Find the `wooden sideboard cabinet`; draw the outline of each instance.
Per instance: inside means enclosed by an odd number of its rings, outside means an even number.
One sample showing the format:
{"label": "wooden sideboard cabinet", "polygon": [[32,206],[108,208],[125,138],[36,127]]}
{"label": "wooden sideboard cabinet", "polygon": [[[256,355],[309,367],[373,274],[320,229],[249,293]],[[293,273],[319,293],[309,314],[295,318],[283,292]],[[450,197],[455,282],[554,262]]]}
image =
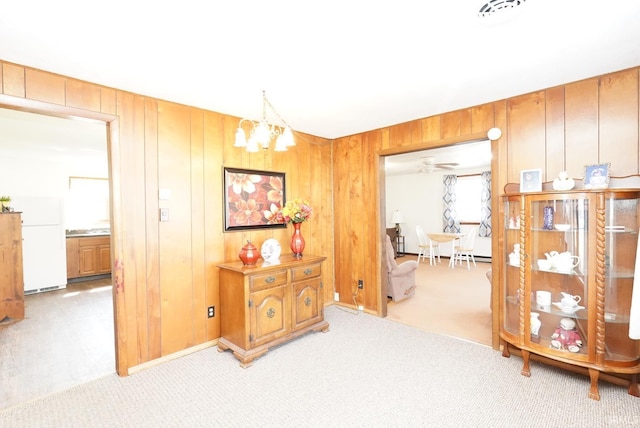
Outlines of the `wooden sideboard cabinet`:
{"label": "wooden sideboard cabinet", "polygon": [[20,213],[0,213],[0,323],[8,317],[11,320],[19,320],[23,319],[25,314],[24,295],[23,265],[22,252],[22,222]]}
{"label": "wooden sideboard cabinet", "polygon": [[67,251],[67,278],[73,278],[107,274],[111,273],[111,259],[110,236],[87,236],[83,237],[69,237],[66,239]]}
{"label": "wooden sideboard cabinet", "polygon": [[321,274],[322,262],[327,258],[307,255],[300,259],[289,256],[282,256],[277,264],[267,264],[260,259],[254,267],[244,266],[241,261],[219,264],[221,336],[218,342],[218,348],[220,352],[230,349],[243,367],[249,366],[253,360],[267,352],[269,348],[311,331],[328,331],[330,325],[324,319],[324,304]]}
{"label": "wooden sideboard cabinet", "polygon": [[519,350],[523,358],[522,375],[531,376],[529,361],[532,357],[551,364],[589,375],[591,381],[589,397],[598,400],[600,396],[598,386],[599,377],[628,388],[629,394],[639,396],[638,377],[640,370],[640,341],[630,337],[631,320],[640,318],[640,307],[635,315],[631,308],[640,225],[640,189],[621,189],[554,191],[505,194],[502,199],[504,213],[501,242],[503,246],[497,253],[501,260],[500,334],[504,356],[508,357],[512,351]]}

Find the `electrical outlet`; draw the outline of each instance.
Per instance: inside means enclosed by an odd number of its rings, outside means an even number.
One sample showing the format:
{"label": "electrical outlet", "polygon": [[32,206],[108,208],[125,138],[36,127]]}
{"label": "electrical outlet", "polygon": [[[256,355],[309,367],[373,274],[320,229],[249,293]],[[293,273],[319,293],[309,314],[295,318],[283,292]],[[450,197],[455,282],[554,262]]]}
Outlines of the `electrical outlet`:
{"label": "electrical outlet", "polygon": [[364,306],[363,305],[359,305],[358,308],[359,311],[363,311],[364,310]]}
{"label": "electrical outlet", "polygon": [[334,301],[339,301],[340,299],[340,297],[338,292],[334,292]]}
{"label": "electrical outlet", "polygon": [[359,279],[358,282],[358,287],[359,289],[363,289],[364,288],[364,284],[362,279]]}
{"label": "electrical outlet", "polygon": [[208,318],[213,318],[215,315],[215,306],[211,306],[207,308],[207,314]]}

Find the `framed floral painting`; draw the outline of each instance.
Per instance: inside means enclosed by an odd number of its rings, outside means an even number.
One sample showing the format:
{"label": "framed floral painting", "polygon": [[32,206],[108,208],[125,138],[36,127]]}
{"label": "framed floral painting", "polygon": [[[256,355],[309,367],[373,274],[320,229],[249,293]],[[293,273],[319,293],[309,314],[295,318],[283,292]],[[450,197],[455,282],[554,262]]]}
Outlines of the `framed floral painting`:
{"label": "framed floral painting", "polygon": [[279,172],[252,170],[224,167],[224,231],[230,231],[251,229],[276,228],[285,228],[286,224],[282,220],[281,210],[285,203],[285,173]]}

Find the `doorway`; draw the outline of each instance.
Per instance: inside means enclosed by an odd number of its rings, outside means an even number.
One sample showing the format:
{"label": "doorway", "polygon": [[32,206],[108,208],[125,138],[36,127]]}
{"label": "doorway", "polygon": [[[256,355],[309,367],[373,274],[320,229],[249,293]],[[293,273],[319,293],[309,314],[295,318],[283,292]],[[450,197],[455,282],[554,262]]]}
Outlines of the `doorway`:
{"label": "doorway", "polygon": [[[0,354],[0,366],[5,367],[11,360],[11,370],[0,370],[0,383],[6,386],[0,396],[0,407],[16,404],[88,381],[96,377],[115,372],[114,315],[111,281],[99,280],[70,284],[53,291],[25,295],[26,319],[5,327],[0,334],[6,336]],[[72,120],[67,117],[53,117],[43,112],[29,112],[0,107],[0,156],[6,161],[0,172],[1,193],[32,198],[55,197],[64,200],[69,187],[69,176],[109,178],[111,174],[108,153],[108,127],[104,121]],[[21,340],[11,340],[12,331],[21,330]],[[17,382],[20,388],[10,387]]]}
{"label": "doorway", "polygon": [[[391,222],[392,212],[399,210],[405,223],[399,224],[406,255],[397,259],[398,263],[416,259],[418,251],[418,240],[415,226],[421,226],[425,231],[442,232],[442,192],[444,175],[473,176],[492,169],[492,142],[488,139],[467,142],[457,142],[452,145],[417,151],[391,154],[383,157],[384,173],[381,192],[381,211],[386,217],[386,228],[396,227]],[[466,339],[482,336],[484,345],[491,338],[490,284],[485,275],[491,264],[483,263],[479,269],[446,269],[447,258],[442,261],[444,268],[429,265],[429,261],[421,263],[417,277],[426,284],[421,293],[435,293],[423,302],[431,304],[433,299],[440,299],[438,309],[448,306],[452,309],[451,313],[460,313],[458,317],[441,317],[440,321],[449,324],[432,327],[444,334],[464,331],[464,326],[458,326],[453,323],[474,317],[474,325],[481,324],[487,332],[476,332]],[[474,291],[479,294],[476,304],[460,305],[455,303],[456,296],[438,292],[428,281],[437,276],[441,280],[464,282],[473,281],[477,286]],[[428,319],[412,319],[409,313],[422,314],[429,307],[416,307],[420,299],[413,298],[397,304],[388,304],[382,295],[383,313],[392,319],[423,328]],[[476,240],[477,253],[490,262],[492,237],[486,237]],[[446,257],[451,254],[451,243],[441,244],[440,254]],[[462,232],[474,226],[462,224]],[[411,305],[406,314],[402,313],[403,308]]]}

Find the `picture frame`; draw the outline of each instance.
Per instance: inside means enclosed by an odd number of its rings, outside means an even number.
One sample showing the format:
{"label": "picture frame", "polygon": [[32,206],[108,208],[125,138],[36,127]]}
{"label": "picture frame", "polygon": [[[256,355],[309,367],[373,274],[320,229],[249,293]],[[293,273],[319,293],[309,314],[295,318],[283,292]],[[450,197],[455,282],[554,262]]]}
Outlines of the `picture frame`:
{"label": "picture frame", "polygon": [[542,169],[529,169],[527,170],[521,170],[520,175],[520,193],[531,192],[538,192],[542,191]]}
{"label": "picture frame", "polygon": [[286,224],[281,221],[281,217],[277,215],[285,204],[285,173],[281,172],[255,170],[227,167],[223,167],[224,227],[225,232],[253,229],[286,228]]}
{"label": "picture frame", "polygon": [[609,184],[610,172],[610,163],[600,163],[602,164],[587,165],[585,166],[584,183],[584,189],[601,189],[608,188]]}

